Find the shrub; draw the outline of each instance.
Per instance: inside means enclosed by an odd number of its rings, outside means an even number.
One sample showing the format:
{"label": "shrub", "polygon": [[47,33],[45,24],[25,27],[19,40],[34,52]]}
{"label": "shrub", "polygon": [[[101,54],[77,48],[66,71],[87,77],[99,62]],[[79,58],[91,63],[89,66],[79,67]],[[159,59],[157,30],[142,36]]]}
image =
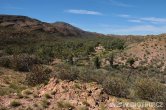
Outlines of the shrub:
{"label": "shrub", "polygon": [[99,62],[99,57],[96,57],[94,60],[94,65],[98,70],[100,68],[101,64],[100,60]]}
{"label": "shrub", "polygon": [[95,69],[97,70],[93,69],[86,68],[83,68],[79,69],[78,79],[86,82],[92,82],[92,81],[96,82],[100,84],[102,84],[103,81],[107,75],[107,71],[106,73],[103,69]]}
{"label": "shrub", "polygon": [[46,94],[43,96],[47,99],[51,99],[52,98],[51,95],[47,94]]}
{"label": "shrub", "polygon": [[93,71],[89,69],[85,68],[80,68],[79,70],[78,79],[82,81],[88,82],[92,81],[92,77],[91,77],[93,73]]}
{"label": "shrub", "polygon": [[0,50],[0,56],[1,58],[4,54],[5,55],[4,51],[2,50]]}
{"label": "shrub", "polygon": [[57,106],[60,108],[65,108],[73,110],[75,108],[71,103],[63,101],[59,101],[58,103],[57,101]]}
{"label": "shrub", "polygon": [[102,85],[104,90],[109,94],[112,95],[120,97],[127,97],[129,94],[128,86],[125,81],[119,78],[113,77],[109,78],[106,78]]}
{"label": "shrub", "polygon": [[6,67],[7,68],[11,68],[12,66],[12,57],[10,56],[3,56],[5,57],[1,57],[0,60],[0,66]]}
{"label": "shrub", "polygon": [[136,61],[132,58],[128,58],[130,59],[127,59],[126,63],[127,63],[131,66],[129,67],[133,67],[133,65],[135,62]]}
{"label": "shrub", "polygon": [[56,93],[56,91],[52,91],[51,94],[51,95],[55,95]]}
{"label": "shrub", "polygon": [[155,80],[144,78],[142,79],[140,79],[136,81],[136,86],[135,90],[136,88],[135,92],[136,90],[136,95],[141,98],[146,100],[153,101],[164,101],[166,98],[166,87],[160,83]]}
{"label": "shrub", "polygon": [[77,68],[68,66],[69,65],[61,65],[59,68],[59,69],[56,75],[57,77],[58,78],[64,80],[68,80],[72,81],[77,79],[78,75],[79,72]]}
{"label": "shrub", "polygon": [[32,86],[43,83],[47,83],[49,79],[51,71],[51,70],[43,66],[39,65],[35,65],[32,69],[32,72],[27,74],[26,76],[25,83],[29,84],[27,85],[32,85]]}
{"label": "shrub", "polygon": [[41,106],[45,108],[48,108],[49,104],[50,106],[50,102],[49,102],[45,99],[43,99],[41,102]]}
{"label": "shrub", "polygon": [[91,79],[91,80],[100,84],[102,84],[105,79],[108,75],[107,71],[106,71],[103,69],[99,69],[97,70],[92,70]]}
{"label": "shrub", "polygon": [[38,61],[36,57],[34,56],[33,56],[26,54],[22,54],[18,55],[15,55],[13,59],[14,59],[13,62],[13,67],[15,70],[22,71],[30,71],[33,65],[38,63]]}
{"label": "shrub", "polygon": [[32,91],[31,91],[28,89],[22,91],[22,95],[28,95],[33,94]]}
{"label": "shrub", "polygon": [[49,63],[47,62],[51,61],[54,56],[54,52],[52,47],[42,46],[36,51],[36,56],[44,63]]}
{"label": "shrub", "polygon": [[9,54],[10,55],[14,53],[14,49],[10,48],[12,47],[8,47],[6,48],[5,49],[5,53]]}
{"label": "shrub", "polygon": [[88,82],[94,81],[100,84],[101,84],[103,80],[104,80],[107,75],[107,72],[102,69],[98,69],[94,70],[96,69],[84,68],[72,67],[68,65],[61,65],[59,68],[58,72],[56,74],[57,78],[59,78],[63,80],[68,80],[72,81],[75,80],[79,80],[83,81]]}
{"label": "shrub", "polygon": [[14,100],[10,103],[10,106],[15,107],[17,107],[21,105],[22,104],[18,101]]}

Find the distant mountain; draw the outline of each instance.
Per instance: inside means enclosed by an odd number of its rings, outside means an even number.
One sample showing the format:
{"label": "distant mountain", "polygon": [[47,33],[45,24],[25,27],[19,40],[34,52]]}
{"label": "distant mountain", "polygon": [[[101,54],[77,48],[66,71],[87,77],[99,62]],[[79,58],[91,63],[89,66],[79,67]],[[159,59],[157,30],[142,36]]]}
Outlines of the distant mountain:
{"label": "distant mountain", "polygon": [[101,34],[89,32],[83,30],[73,26],[67,23],[63,22],[48,23],[40,21],[40,20],[30,18],[30,17],[23,16],[11,15],[0,15],[0,26],[3,27],[10,27],[14,28],[18,30],[31,31],[29,32],[34,31],[39,31],[51,33],[55,33],[62,36],[72,36],[76,37],[91,36],[98,36],[103,34]]}

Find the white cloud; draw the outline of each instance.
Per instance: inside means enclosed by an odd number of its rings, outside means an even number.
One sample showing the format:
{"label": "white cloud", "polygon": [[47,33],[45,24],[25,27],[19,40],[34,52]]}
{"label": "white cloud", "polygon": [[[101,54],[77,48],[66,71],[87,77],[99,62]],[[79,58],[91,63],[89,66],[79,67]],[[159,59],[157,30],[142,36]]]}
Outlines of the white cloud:
{"label": "white cloud", "polygon": [[128,22],[140,23],[142,22],[142,20],[136,19],[131,19],[127,21],[130,21]]}
{"label": "white cloud", "polygon": [[151,22],[154,23],[152,22],[156,23],[154,22],[162,23],[166,23],[166,18],[161,18],[151,17],[147,17],[145,18],[140,18],[140,20]]}
{"label": "white cloud", "polygon": [[157,34],[166,33],[166,25],[161,26],[149,25],[136,25],[132,26],[116,25],[112,25],[106,24],[106,26],[103,24],[97,27],[99,28],[95,30],[99,31],[98,32],[107,34],[111,34],[124,35],[144,35],[153,34]]}
{"label": "white cloud", "polygon": [[110,1],[112,4],[113,5],[121,7],[132,7],[134,6],[124,3],[120,2],[116,0],[117,1],[113,0],[110,0]]}
{"label": "white cloud", "polygon": [[165,33],[166,31],[166,26],[160,26],[146,25],[135,25],[137,26],[132,26],[120,28],[115,28],[113,29],[112,27],[112,30],[110,29],[111,32],[115,33],[130,34],[156,34]]}
{"label": "white cloud", "polygon": [[132,22],[140,23],[144,22],[156,24],[159,23],[166,23],[166,18],[162,18],[152,17],[134,17],[130,15],[126,14],[120,14],[116,16],[127,19],[127,21]]}
{"label": "white cloud", "polygon": [[96,11],[84,10],[70,9],[65,12],[76,14],[80,14],[93,15],[102,15],[102,13]]}
{"label": "white cloud", "polygon": [[116,16],[118,16],[124,18],[130,18],[131,16],[127,14],[120,14]]}

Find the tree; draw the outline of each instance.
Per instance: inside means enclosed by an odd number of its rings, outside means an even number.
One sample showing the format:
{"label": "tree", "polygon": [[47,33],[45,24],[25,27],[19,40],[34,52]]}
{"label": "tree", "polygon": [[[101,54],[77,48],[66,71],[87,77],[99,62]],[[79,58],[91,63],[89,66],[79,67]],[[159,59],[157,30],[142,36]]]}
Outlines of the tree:
{"label": "tree", "polygon": [[113,68],[114,56],[112,53],[111,55],[110,55],[108,60],[109,60],[110,67]]}
{"label": "tree", "polygon": [[101,62],[99,61],[99,57],[95,57],[94,64],[97,69],[99,69],[101,65]]}
{"label": "tree", "polygon": [[[130,66],[132,70],[133,69],[134,68],[133,65],[135,62],[136,61],[132,58],[129,58],[127,61],[127,62]],[[130,71],[128,77],[127,75],[127,79],[128,81],[131,75],[132,75],[132,71],[131,69]]]}
{"label": "tree", "polygon": [[135,61],[133,58],[129,58],[127,61],[127,62],[130,66],[131,67],[133,68],[133,63],[134,65]]}
{"label": "tree", "polygon": [[74,64],[73,57],[71,54],[68,59],[68,63],[71,65],[73,65]]}

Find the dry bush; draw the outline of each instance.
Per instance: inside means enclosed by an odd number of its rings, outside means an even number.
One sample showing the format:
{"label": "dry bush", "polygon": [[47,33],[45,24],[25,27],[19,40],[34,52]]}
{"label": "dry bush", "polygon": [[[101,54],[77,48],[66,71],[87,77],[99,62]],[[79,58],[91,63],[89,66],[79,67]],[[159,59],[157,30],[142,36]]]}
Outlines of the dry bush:
{"label": "dry bush", "polygon": [[69,65],[59,65],[59,67],[58,71],[56,75],[57,78],[64,80],[68,80],[72,81],[77,79],[79,71],[78,70],[78,69],[70,67]]}
{"label": "dry bush", "polygon": [[8,68],[11,68],[12,66],[12,60],[13,60],[12,56],[4,56],[0,58],[0,66]]}
{"label": "dry bush", "polygon": [[113,95],[119,97],[127,97],[129,94],[128,86],[126,82],[120,78],[112,77],[108,78],[106,78],[103,83],[104,84],[102,84],[104,89],[108,94]]}
{"label": "dry bush", "polygon": [[166,87],[160,83],[155,80],[150,79],[146,78],[141,79],[143,78],[140,79],[136,81],[136,86],[135,91],[137,96],[143,99],[151,101],[165,101],[166,99]]}
{"label": "dry bush", "polygon": [[32,72],[27,74],[26,76],[25,83],[29,84],[27,85],[32,85],[32,86],[43,83],[47,83],[50,77],[51,70],[43,66],[39,65],[35,65],[34,67],[33,65]]}
{"label": "dry bush", "polygon": [[30,71],[33,65],[38,63],[39,62],[37,58],[35,56],[26,54],[21,54],[19,55],[14,55],[13,58],[13,67],[15,70],[22,71]]}
{"label": "dry bush", "polygon": [[4,56],[0,58],[0,66],[7,67],[7,68],[11,68],[17,71],[24,71],[29,72],[34,64],[38,64],[39,62],[39,61],[35,56],[26,54],[22,54],[18,55]]}

